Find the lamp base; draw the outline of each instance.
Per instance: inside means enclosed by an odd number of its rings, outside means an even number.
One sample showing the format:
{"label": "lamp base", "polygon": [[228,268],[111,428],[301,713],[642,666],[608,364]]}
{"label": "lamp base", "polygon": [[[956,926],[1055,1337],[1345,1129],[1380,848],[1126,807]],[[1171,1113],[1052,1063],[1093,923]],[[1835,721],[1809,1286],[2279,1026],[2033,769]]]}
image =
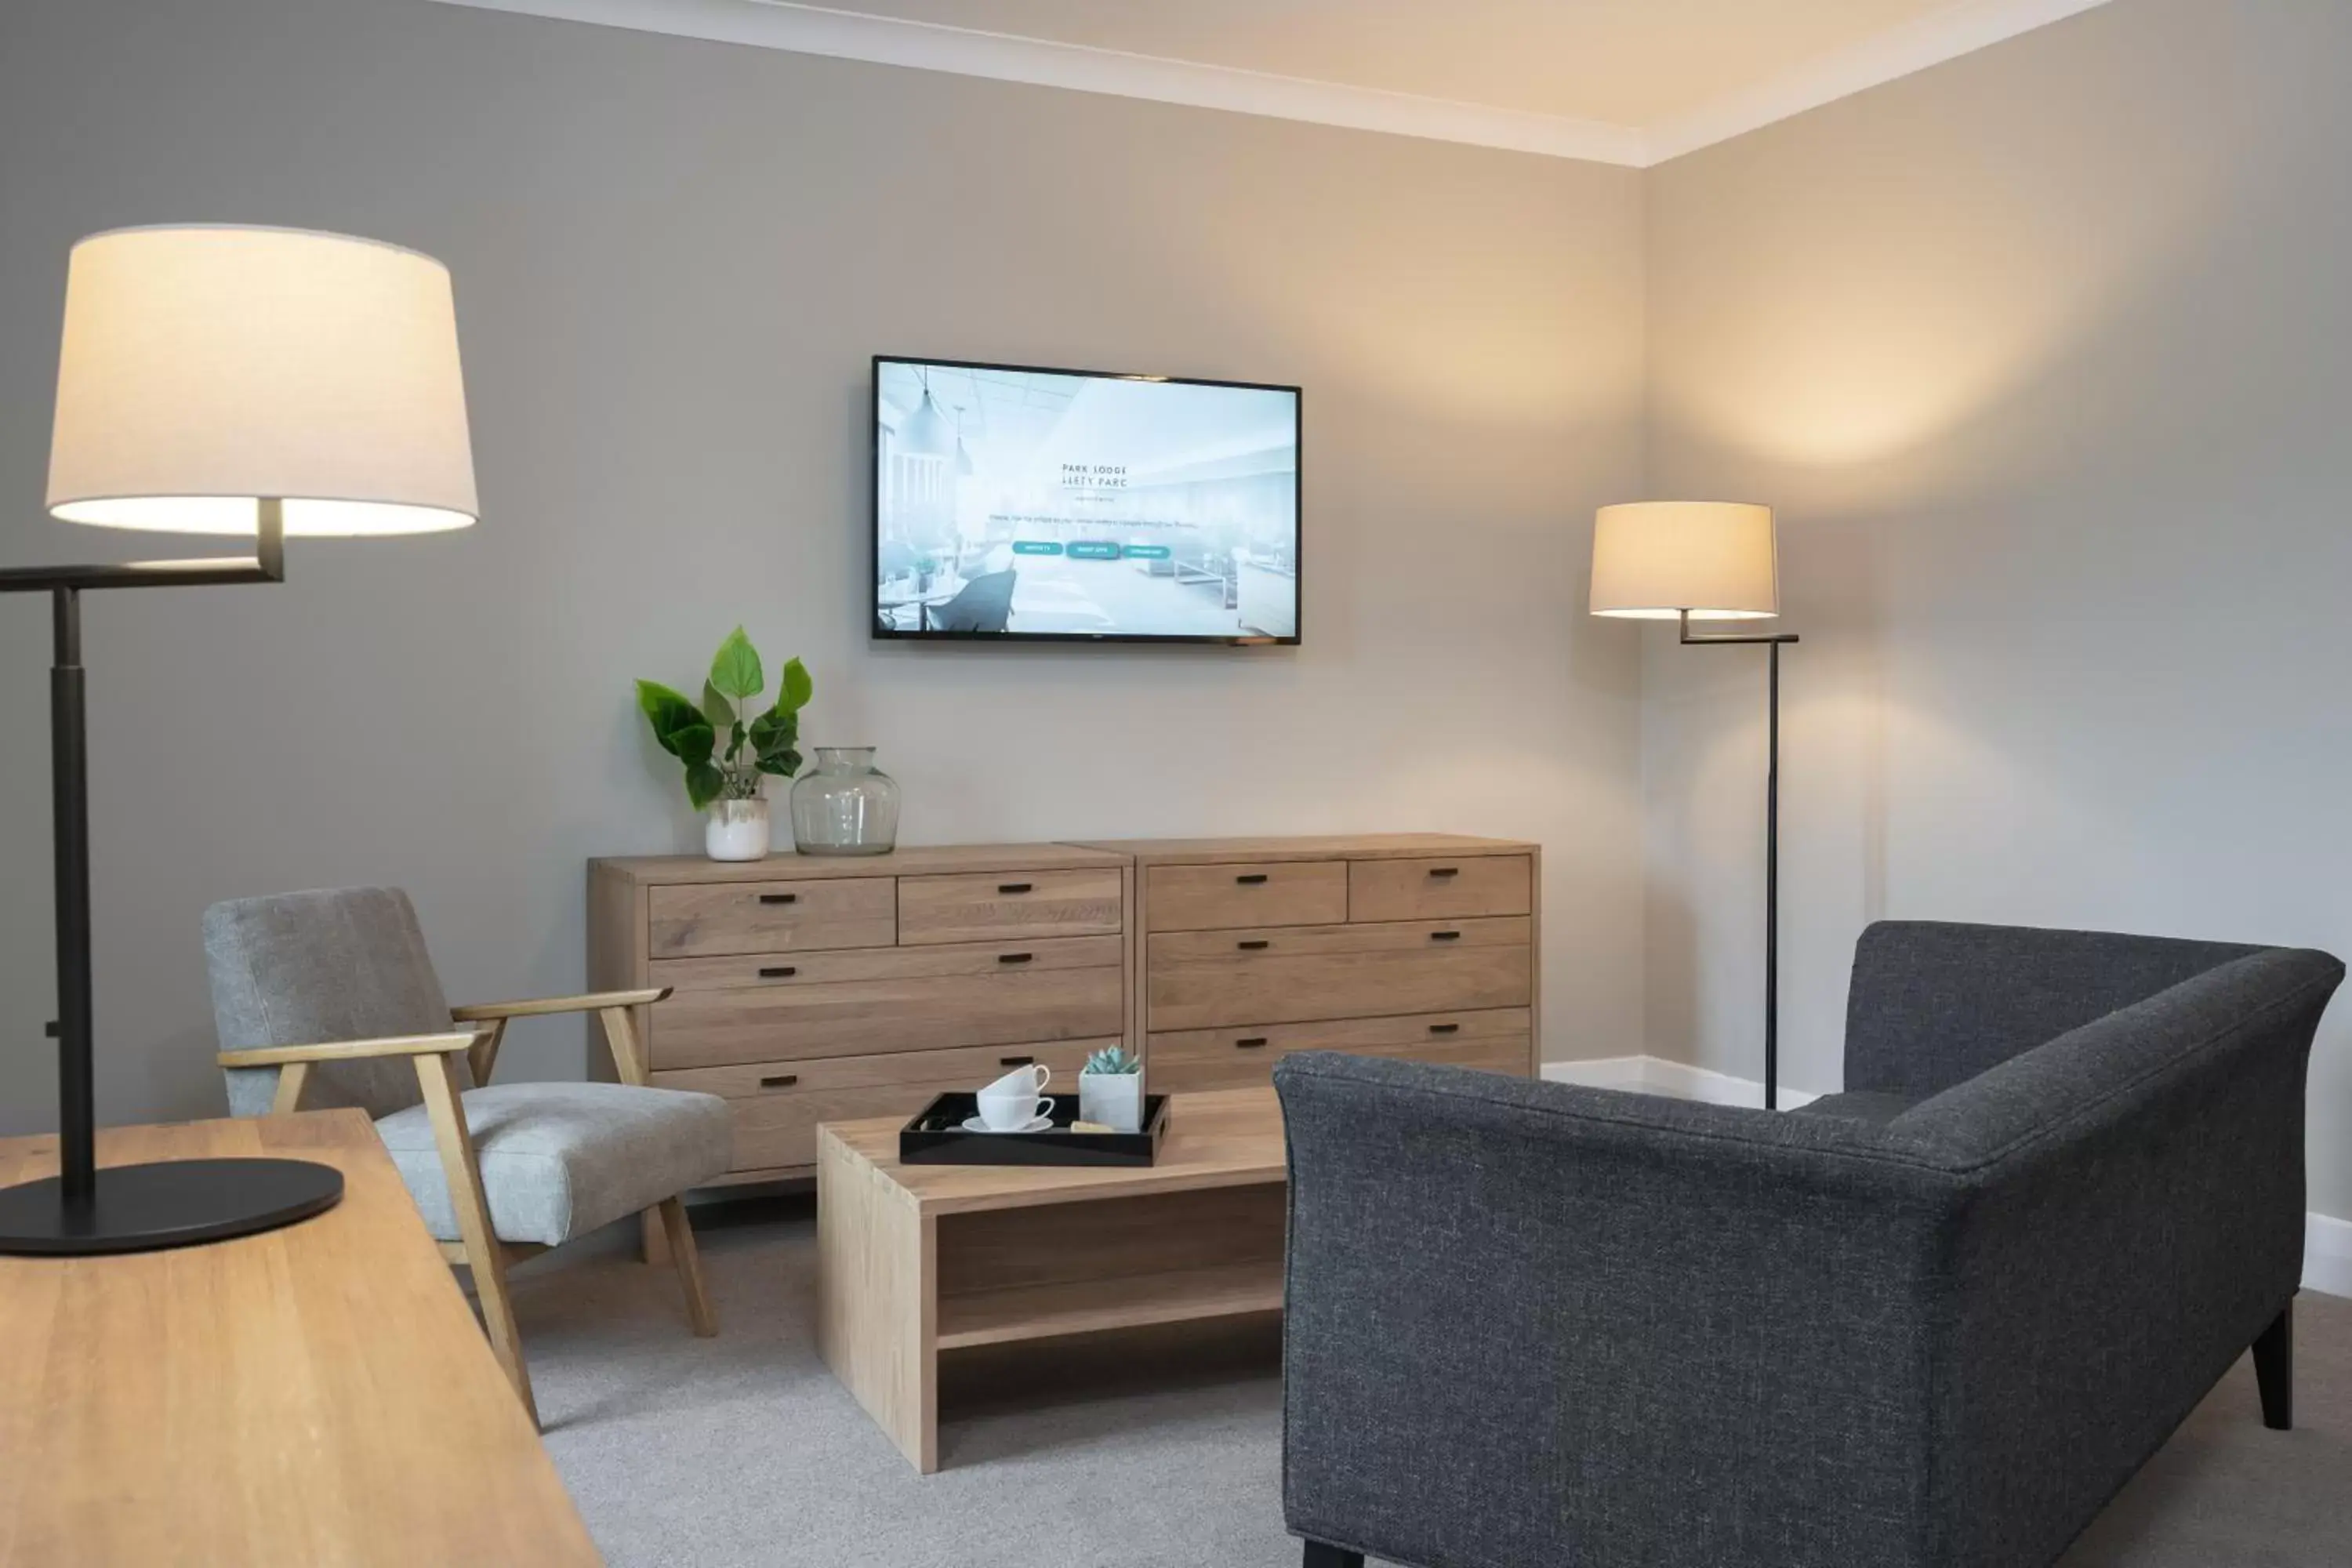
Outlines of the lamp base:
{"label": "lamp base", "polygon": [[311,1162],[258,1158],[165,1162],[106,1167],[97,1171],[95,1192],[88,1200],[69,1203],[55,1176],[0,1190],[0,1253],[66,1256],[108,1255],[203,1244],[282,1227],[322,1212],[337,1204],[344,1190],[341,1171]]}

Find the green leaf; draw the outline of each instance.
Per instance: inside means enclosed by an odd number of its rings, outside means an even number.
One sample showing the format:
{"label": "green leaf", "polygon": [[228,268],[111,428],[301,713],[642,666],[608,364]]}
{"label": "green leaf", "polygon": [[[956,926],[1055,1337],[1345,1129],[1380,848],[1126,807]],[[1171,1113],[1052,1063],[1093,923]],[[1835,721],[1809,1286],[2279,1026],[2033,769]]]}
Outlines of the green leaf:
{"label": "green leaf", "polygon": [[703,716],[681,693],[656,682],[641,680],[636,682],[638,705],[648,720],[657,742],[673,755],[682,755],[677,739],[682,732],[698,726],[709,731]]}
{"label": "green leaf", "polygon": [[676,732],[674,752],[690,769],[709,763],[715,747],[715,735],[709,725],[698,721]]}
{"label": "green leaf", "polygon": [[709,675],[709,684],[725,696],[746,700],[763,689],[764,677],[759,657],[740,625],[729,635],[716,654]]}
{"label": "green leaf", "polygon": [[796,657],[789,659],[780,673],[780,692],[774,706],[777,712],[795,713],[809,701],[813,694],[813,679],[801,659]]}
{"label": "green leaf", "polygon": [[703,809],[721,794],[724,787],[724,775],[717,765],[709,762],[706,754],[704,761],[689,764],[686,773],[686,784],[690,801],[697,810]]}
{"label": "green leaf", "polygon": [[733,763],[742,752],[747,737],[747,729],[744,723],[739,721],[732,723],[730,742],[727,752],[727,761]]}
{"label": "green leaf", "polygon": [[709,681],[706,679],[701,706],[702,714],[716,730],[735,723],[737,716],[734,709],[726,697]]}
{"label": "green leaf", "polygon": [[798,751],[787,747],[777,751],[760,753],[756,765],[761,773],[788,778],[794,776],[800,769],[803,759]]}
{"label": "green leaf", "polygon": [[798,752],[792,751],[797,742],[798,721],[796,713],[780,710],[770,710],[754,720],[749,729],[749,737],[764,771],[774,773],[779,770],[767,765],[768,759],[791,752],[794,770],[798,765]]}

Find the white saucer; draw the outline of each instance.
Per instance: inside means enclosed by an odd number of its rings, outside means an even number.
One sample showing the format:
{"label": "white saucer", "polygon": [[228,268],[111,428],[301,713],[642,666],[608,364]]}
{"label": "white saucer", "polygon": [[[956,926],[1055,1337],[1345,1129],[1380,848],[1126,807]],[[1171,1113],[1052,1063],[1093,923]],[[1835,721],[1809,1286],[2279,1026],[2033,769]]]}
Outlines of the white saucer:
{"label": "white saucer", "polygon": [[1042,1131],[1053,1128],[1054,1122],[1051,1114],[1041,1114],[1024,1126],[1001,1130],[989,1127],[977,1114],[961,1123],[963,1130],[972,1132],[994,1132],[999,1131],[1024,1133]]}

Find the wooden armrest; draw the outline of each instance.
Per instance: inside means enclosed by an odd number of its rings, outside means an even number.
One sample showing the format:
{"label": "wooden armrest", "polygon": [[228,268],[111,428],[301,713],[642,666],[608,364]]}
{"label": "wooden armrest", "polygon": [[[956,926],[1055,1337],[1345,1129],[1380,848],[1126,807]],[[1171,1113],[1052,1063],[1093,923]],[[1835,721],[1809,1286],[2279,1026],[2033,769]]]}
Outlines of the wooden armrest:
{"label": "wooden armrest", "polygon": [[452,1008],[452,1019],[462,1022],[488,1021],[642,1005],[658,1002],[671,995],[671,987],[653,989],[628,990],[564,997],[510,1001]]}
{"label": "wooden armrest", "polygon": [[467,1031],[218,1052],[215,1062],[224,1068],[257,1068],[359,1059],[409,1058],[467,1051],[485,1037],[488,1031]]}

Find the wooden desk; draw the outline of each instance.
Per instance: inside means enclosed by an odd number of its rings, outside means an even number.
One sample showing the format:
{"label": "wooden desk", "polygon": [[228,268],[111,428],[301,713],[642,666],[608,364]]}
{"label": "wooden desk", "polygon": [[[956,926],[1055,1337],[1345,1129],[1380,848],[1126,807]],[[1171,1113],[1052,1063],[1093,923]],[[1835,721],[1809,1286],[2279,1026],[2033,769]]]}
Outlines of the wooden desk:
{"label": "wooden desk", "polygon": [[1149,1168],[900,1165],[896,1154],[902,1117],[826,1124],[819,1129],[820,1350],[830,1367],[919,1471],[938,1468],[939,1356],[964,1348],[1277,1310],[1283,1306],[1286,1170],[1280,1110],[1272,1088],[1176,1095],[1158,1162]]}
{"label": "wooden desk", "polygon": [[[0,1564],[414,1565],[436,1563],[591,1564],[601,1561],[546,1454],[367,1119],[352,1110],[100,1131],[99,1163],[233,1155],[311,1158],[343,1170],[347,1193],[336,1209],[289,1228],[210,1246],[70,1260],[0,1256]],[[0,1140],[0,1184],[49,1175],[57,1169],[55,1137]]]}

